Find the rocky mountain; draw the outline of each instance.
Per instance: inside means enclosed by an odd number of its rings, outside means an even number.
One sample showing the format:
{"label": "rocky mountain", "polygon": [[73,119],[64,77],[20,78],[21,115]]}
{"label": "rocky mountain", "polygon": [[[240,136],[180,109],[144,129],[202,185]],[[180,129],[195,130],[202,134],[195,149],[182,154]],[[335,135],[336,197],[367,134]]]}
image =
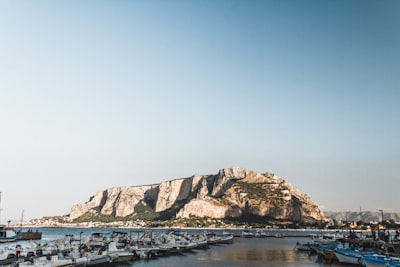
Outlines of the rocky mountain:
{"label": "rocky mountain", "polygon": [[[329,211],[325,211],[325,215],[330,218],[337,221],[345,221],[349,222],[354,221],[362,221],[367,223],[374,222],[381,222],[382,220],[382,213],[377,211],[376,212],[366,211],[361,212],[347,211],[335,212]],[[392,220],[395,222],[400,222],[400,213],[396,213],[384,212],[383,215],[383,220],[388,221]]]}
{"label": "rocky mountain", "polygon": [[261,173],[236,167],[236,168],[221,169],[216,175],[195,175],[190,177],[163,182],[159,184],[138,186],[109,188],[92,196],[88,202],[74,205],[71,209],[69,216],[71,220],[100,216],[119,217],[128,217],[133,219],[166,220],[174,218],[203,217],[240,220],[245,221],[285,221],[305,224],[327,220],[317,204],[309,197],[280,177],[272,173]]}

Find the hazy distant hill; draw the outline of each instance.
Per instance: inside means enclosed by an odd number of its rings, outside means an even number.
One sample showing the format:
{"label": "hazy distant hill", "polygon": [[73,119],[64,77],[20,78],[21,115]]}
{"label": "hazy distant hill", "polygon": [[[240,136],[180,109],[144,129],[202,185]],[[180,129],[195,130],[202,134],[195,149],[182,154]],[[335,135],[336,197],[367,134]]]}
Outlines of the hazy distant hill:
{"label": "hazy distant hill", "polygon": [[157,220],[167,220],[175,217],[186,218],[191,217],[230,218],[239,219],[243,221],[252,221],[256,220],[265,222],[273,220],[300,223],[311,223],[326,220],[318,205],[309,197],[277,175],[270,173],[261,173],[241,168],[220,169],[217,175],[197,175],[190,177],[163,182],[159,184],[127,187],[115,187],[99,192],[87,202],[73,206],[69,215],[71,220],[90,218],[98,216],[120,217],[129,217],[133,219]]}
{"label": "hazy distant hill", "polygon": [[[357,221],[370,222],[375,221],[373,222],[378,222],[382,220],[382,216],[381,212],[373,212],[369,211],[357,212],[349,211],[343,212],[339,212],[325,211],[324,214],[328,217],[337,221]],[[392,213],[384,212],[383,215],[383,219],[386,220],[393,220],[396,222],[400,222],[400,213]]]}

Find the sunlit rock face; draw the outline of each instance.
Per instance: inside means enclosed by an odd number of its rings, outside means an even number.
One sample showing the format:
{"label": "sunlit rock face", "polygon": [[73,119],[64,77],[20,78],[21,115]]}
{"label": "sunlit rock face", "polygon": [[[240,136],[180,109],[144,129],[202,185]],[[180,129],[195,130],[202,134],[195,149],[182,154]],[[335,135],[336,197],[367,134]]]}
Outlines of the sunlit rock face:
{"label": "sunlit rock face", "polygon": [[191,216],[217,218],[235,218],[243,216],[279,220],[285,220],[302,223],[326,220],[325,216],[317,204],[305,194],[280,177],[272,173],[260,173],[240,167],[221,169],[216,175],[200,175],[163,182],[159,184],[127,187],[115,187],[99,192],[86,203],[74,205],[71,209],[70,219],[75,219],[89,213],[94,214],[120,217],[135,216],[139,219],[141,215],[137,208],[138,205],[143,205],[156,214],[173,214],[173,216],[185,218]]}

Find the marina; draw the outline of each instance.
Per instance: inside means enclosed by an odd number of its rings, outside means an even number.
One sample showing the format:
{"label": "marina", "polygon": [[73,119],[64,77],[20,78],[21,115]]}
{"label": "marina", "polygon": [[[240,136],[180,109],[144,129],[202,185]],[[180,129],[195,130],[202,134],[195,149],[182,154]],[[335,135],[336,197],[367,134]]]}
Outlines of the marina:
{"label": "marina", "polygon": [[[206,249],[210,246],[214,246],[233,243],[234,238],[233,234],[223,233],[219,234],[212,231],[200,231],[191,233],[178,229],[169,229],[164,232],[155,231],[148,229],[125,231],[114,229],[108,233],[102,229],[89,232],[83,228],[79,235],[68,233],[62,238],[58,235],[48,236],[41,242],[36,242],[31,240],[11,245],[1,247],[0,260],[0,266],[38,266],[36,265],[53,267],[64,266],[89,266],[124,263],[131,262],[138,260],[147,260],[160,257],[175,255],[182,255],[196,249]],[[61,232],[66,231],[63,228]]]}
{"label": "marina", "polygon": [[[351,248],[357,244],[350,242],[345,232],[302,230],[274,230],[254,229],[250,230],[230,229],[179,229],[175,228],[133,229],[99,228],[41,228],[37,230],[43,233],[42,240],[18,241],[0,244],[0,266],[46,266],[50,267],[71,266],[184,266],[190,264],[191,267],[204,266],[265,266],[267,261],[269,266],[328,266],[332,264],[336,266],[371,266],[368,262],[384,262],[385,266],[392,264],[397,264],[398,258],[394,255],[390,256],[385,250],[375,251],[371,250],[361,255],[361,251],[369,249]],[[397,240],[392,240],[390,244],[395,244]]]}

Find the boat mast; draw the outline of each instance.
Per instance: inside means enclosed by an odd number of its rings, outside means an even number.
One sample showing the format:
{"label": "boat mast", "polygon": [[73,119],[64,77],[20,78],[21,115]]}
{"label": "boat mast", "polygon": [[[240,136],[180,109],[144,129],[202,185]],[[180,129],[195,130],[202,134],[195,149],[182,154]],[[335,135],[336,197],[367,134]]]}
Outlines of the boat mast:
{"label": "boat mast", "polygon": [[24,210],[22,210],[21,217],[20,227],[20,231],[22,231],[23,220],[24,214]]}

